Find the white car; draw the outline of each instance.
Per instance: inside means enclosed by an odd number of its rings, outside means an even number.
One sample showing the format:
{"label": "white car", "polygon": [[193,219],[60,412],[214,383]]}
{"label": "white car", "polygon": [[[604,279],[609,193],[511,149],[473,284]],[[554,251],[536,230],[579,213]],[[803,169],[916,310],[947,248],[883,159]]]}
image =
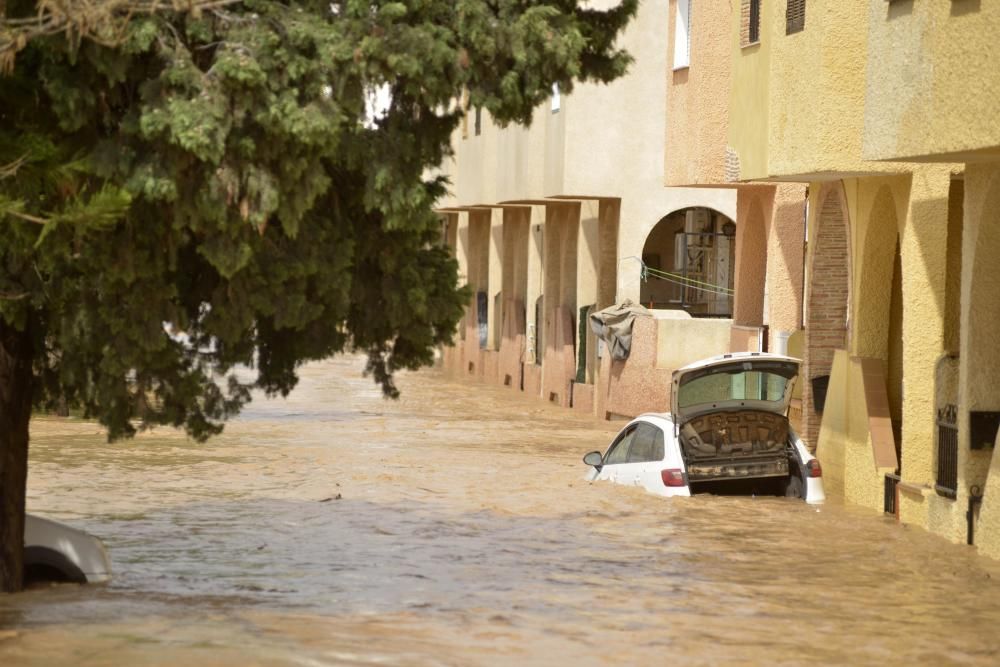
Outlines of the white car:
{"label": "white car", "polygon": [[47,581],[81,583],[100,583],[111,579],[110,561],[103,543],[97,538],[85,532],[60,523],[28,514],[25,521],[24,567],[26,582]]}
{"label": "white car", "polygon": [[694,363],[673,372],[670,413],[647,413],[628,422],[603,455],[599,451],[589,452],[583,461],[592,468],[586,478],[644,487],[649,492],[664,496],[687,496],[702,489],[723,492],[735,489],[801,498],[814,505],[825,501],[821,466],[788,423],[787,412],[800,361],[794,358],[766,353],[730,353]]}

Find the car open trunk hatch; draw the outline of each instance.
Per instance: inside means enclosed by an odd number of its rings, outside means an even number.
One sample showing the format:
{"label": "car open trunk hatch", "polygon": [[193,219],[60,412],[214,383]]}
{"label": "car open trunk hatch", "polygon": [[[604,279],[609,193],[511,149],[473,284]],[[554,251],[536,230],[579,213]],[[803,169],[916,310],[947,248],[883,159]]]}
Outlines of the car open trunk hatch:
{"label": "car open trunk hatch", "polygon": [[787,448],[789,440],[788,407],[800,362],[793,358],[761,353],[733,353],[698,362],[677,370],[673,375],[672,408],[689,480],[692,482],[788,476],[789,471]]}
{"label": "car open trunk hatch", "polygon": [[671,401],[675,423],[680,425],[698,416],[721,410],[737,409],[761,411],[786,416],[794,384],[799,368],[799,359],[763,353],[733,353],[694,363],[674,371]]}

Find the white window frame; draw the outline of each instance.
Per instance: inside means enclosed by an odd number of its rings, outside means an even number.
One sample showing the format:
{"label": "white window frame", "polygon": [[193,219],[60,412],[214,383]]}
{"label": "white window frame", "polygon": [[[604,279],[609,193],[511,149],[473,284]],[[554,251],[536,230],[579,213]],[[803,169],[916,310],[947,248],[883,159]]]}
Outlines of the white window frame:
{"label": "white window frame", "polygon": [[674,41],[673,70],[684,69],[690,67],[690,20],[691,0],[676,0]]}
{"label": "white window frame", "polygon": [[552,84],[551,107],[551,112],[556,113],[560,111],[561,107],[561,98],[560,91],[558,83]]}

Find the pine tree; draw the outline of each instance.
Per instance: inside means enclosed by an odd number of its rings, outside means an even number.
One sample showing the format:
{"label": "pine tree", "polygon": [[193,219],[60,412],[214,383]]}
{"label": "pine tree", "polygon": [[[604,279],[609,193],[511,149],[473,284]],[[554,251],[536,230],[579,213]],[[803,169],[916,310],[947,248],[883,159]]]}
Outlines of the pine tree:
{"label": "pine tree", "polygon": [[[256,389],[284,396],[295,386],[299,365],[353,348],[368,353],[368,369],[389,397],[397,395],[392,373],[431,363],[434,347],[450,340],[465,301],[454,260],[440,244],[440,224],[432,206],[448,184],[425,175],[442,162],[463,111],[456,101],[464,95],[500,122],[530,122],[533,108],[545,100],[554,82],[567,92],[579,80],[610,81],[623,73],[630,58],[615,47],[615,38],[635,12],[636,0],[603,12],[578,7],[576,0],[344,0],[340,2],[247,0],[201,11],[148,13],[131,16],[115,43],[75,40],[62,33],[38,36],[23,46],[9,75],[0,78],[0,452],[0,591],[20,589],[29,420],[32,410],[69,406],[102,423],[113,440],[154,425],[181,427],[199,441],[219,432]],[[366,113],[366,100],[379,88],[389,91],[390,107],[376,119]],[[38,13],[35,2],[7,1],[8,18]],[[241,381],[232,371],[239,365],[254,369],[252,381]]]}

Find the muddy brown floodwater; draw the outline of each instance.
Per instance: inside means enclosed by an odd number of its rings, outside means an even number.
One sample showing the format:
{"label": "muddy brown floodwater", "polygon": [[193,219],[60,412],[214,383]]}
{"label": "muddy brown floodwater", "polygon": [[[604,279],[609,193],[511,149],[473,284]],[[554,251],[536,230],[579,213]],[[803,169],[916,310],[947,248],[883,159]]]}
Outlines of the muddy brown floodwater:
{"label": "muddy brown floodwater", "polygon": [[583,482],[582,454],[606,445],[616,426],[518,397],[506,389],[456,384],[431,371],[401,377],[402,400],[387,402],[360,373],[360,360],[346,358],[305,367],[300,387],[286,400],[257,401],[218,438],[200,446],[167,429],[109,446],[97,426],[79,421],[39,420],[33,423],[28,509],[83,527],[107,541],[116,575],[107,586],[58,586],[0,598],[0,665],[227,665],[708,664],[896,664],[914,662],[997,665],[1000,646],[1000,568],[969,550],[863,510],[829,504],[819,509],[786,499],[737,497],[656,498],[635,489]]}

